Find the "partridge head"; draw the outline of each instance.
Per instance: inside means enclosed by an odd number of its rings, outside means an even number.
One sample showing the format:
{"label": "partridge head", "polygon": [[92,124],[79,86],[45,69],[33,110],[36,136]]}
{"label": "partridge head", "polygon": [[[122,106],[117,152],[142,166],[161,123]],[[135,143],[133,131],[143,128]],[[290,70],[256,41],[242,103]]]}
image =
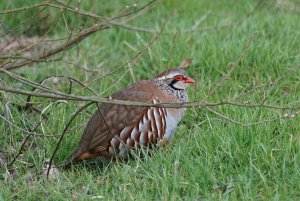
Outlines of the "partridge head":
{"label": "partridge head", "polygon": [[[112,159],[119,157],[123,159],[127,159],[131,150],[139,149],[141,147],[152,148],[160,146],[170,141],[176,129],[177,125],[182,118],[185,112],[185,108],[174,108],[154,107],[134,106],[111,104],[104,103],[101,108],[96,111],[87,124],[78,147],[74,152],[70,160],[66,165],[67,166],[74,162],[78,162],[82,160],[89,159],[101,156],[107,159]],[[160,103],[178,103],[187,102],[188,98],[186,88],[190,85],[195,82],[182,68],[172,68],[166,70],[150,80],[145,80],[137,82],[118,92],[111,96],[113,99],[155,104]]]}

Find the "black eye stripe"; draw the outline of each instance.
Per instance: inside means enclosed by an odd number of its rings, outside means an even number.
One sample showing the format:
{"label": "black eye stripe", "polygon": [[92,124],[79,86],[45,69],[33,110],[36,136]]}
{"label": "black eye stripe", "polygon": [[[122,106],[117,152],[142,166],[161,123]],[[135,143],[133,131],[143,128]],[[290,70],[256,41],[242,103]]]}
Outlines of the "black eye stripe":
{"label": "black eye stripe", "polygon": [[179,81],[177,80],[172,80],[172,82],[168,85],[171,86],[173,89],[178,90],[176,87],[173,86]]}

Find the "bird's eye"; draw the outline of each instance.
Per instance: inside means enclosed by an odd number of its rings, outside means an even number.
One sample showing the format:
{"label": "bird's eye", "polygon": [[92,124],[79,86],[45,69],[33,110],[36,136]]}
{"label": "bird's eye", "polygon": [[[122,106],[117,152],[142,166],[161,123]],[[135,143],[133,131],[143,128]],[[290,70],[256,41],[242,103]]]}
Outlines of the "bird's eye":
{"label": "bird's eye", "polygon": [[173,80],[177,80],[180,81],[184,80],[183,76],[181,75],[177,75],[173,77]]}

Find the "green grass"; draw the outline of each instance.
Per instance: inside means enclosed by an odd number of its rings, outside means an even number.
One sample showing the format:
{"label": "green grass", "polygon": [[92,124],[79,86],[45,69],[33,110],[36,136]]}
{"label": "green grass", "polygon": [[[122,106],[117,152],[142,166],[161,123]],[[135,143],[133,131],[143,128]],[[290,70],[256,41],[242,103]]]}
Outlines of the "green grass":
{"label": "green grass", "polygon": [[[37,105],[42,109],[50,106],[46,111],[47,119],[42,120],[42,127],[37,128],[37,133],[59,136],[34,136],[29,139],[22,154],[12,167],[0,167],[0,200],[88,200],[92,199],[113,200],[300,200],[300,128],[299,117],[281,120],[248,127],[242,127],[204,109],[195,108],[189,110],[180,124],[171,143],[166,150],[160,148],[153,155],[141,160],[132,160],[127,163],[118,162],[92,165],[78,165],[70,170],[59,169],[61,175],[51,180],[46,180],[42,174],[45,163],[51,156],[59,137],[68,121],[81,103],[68,101],[67,103],[51,104],[47,103]],[[257,7],[258,1],[247,1],[171,0],[157,2],[149,11],[128,23],[134,26],[157,30],[165,24],[165,32],[175,31],[175,34],[162,34],[148,50],[131,65],[136,80],[149,79],[168,66],[178,66],[184,58],[192,57],[194,61],[188,72],[198,83],[189,89],[190,101],[202,100],[230,69],[230,64],[237,61],[256,31],[256,35],[240,64],[236,66],[230,79],[225,82],[214,95],[208,98],[205,102],[215,102],[236,97],[235,102],[257,104],[282,105],[290,103],[295,106],[299,105],[300,95],[300,32],[299,15],[300,5],[298,1],[265,1]],[[130,59],[150,41],[154,34],[137,32],[115,27],[97,33],[82,42],[78,47],[58,56],[87,68],[93,68],[103,62],[99,73],[89,73],[61,61],[35,64],[29,67],[13,70],[13,72],[37,82],[48,76],[55,74],[63,74],[72,76],[86,83],[105,74]],[[295,110],[280,110],[261,108],[244,108],[224,105],[212,108],[231,118],[244,123],[252,123],[282,116],[286,113],[298,112]],[[68,158],[79,140],[85,125],[95,107],[91,107],[76,118],[64,139],[54,162],[58,165]],[[28,134],[13,128],[12,134],[8,128],[8,124],[0,119],[1,140],[0,151],[8,154],[10,160],[16,155],[24,139]],[[126,5],[136,1],[122,1],[118,3],[82,1],[82,8],[103,16],[113,16]],[[13,123],[24,129],[33,127],[42,119],[39,114],[20,111],[11,104],[8,106],[13,117]],[[41,16],[49,14],[50,37],[56,38],[67,35],[60,12],[55,16],[48,9]],[[91,88],[100,93],[115,83],[116,79],[128,71],[127,66],[112,75],[91,84]],[[13,15],[0,16],[10,29],[38,11],[34,9]],[[76,31],[79,26],[87,27],[97,21],[68,13],[65,19]],[[133,83],[133,77],[128,72],[120,83],[101,96],[107,96]],[[6,103],[25,104],[22,100],[8,93],[1,92],[1,114]],[[0,3],[0,9],[19,7],[30,4],[31,0]],[[209,15],[200,25],[204,30],[185,33],[181,31],[191,28],[205,14]],[[276,80],[283,75],[283,78],[274,84],[240,97],[240,95],[257,86]],[[0,74],[0,78],[10,86],[25,89],[29,88],[8,78],[5,74]],[[48,86],[67,92],[68,88],[66,79],[54,84],[50,82]],[[40,36],[47,27],[36,26],[26,36]],[[75,83],[73,93],[83,95],[92,95]],[[27,27],[22,25],[15,33],[19,33]],[[144,2],[138,2],[138,6],[143,6]],[[57,22],[54,28],[53,22]]]}

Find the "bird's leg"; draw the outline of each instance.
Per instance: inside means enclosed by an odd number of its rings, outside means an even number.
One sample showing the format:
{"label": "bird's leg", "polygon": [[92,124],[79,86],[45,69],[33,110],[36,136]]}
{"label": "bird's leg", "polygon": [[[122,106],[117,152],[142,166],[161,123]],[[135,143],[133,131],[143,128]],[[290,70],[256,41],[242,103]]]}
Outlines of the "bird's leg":
{"label": "bird's leg", "polygon": [[164,138],[160,139],[158,143],[159,143],[159,147],[161,147],[165,149],[167,148],[168,142],[168,141],[166,137],[162,137]]}

